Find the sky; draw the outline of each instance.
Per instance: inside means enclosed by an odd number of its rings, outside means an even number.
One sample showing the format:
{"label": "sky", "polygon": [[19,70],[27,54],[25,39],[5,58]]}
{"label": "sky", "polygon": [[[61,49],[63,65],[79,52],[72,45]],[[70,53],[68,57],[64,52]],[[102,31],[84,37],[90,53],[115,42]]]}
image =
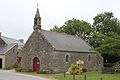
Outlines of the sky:
{"label": "sky", "polygon": [[120,21],[120,0],[0,0],[0,31],[4,37],[5,36],[11,37],[17,39],[23,39],[26,41],[32,32],[33,30],[34,21],[34,17],[36,12],[37,7],[37,3],[39,3],[39,7],[40,15],[42,19],[42,29],[49,30],[55,25],[62,26],[66,20],[74,18],[86,21],[92,24],[94,16],[95,16],[100,13],[105,12],[113,12],[115,17],[119,19]]}

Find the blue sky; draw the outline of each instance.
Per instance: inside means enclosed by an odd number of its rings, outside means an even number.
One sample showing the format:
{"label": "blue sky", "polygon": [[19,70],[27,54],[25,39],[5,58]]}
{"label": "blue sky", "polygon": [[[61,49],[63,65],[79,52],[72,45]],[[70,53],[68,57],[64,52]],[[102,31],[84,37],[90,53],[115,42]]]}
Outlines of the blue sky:
{"label": "blue sky", "polygon": [[42,20],[42,28],[48,30],[54,26],[54,25],[58,25],[59,26],[63,25],[66,20],[74,18],[86,21],[90,23],[94,22],[93,21],[93,17],[97,15],[99,13],[108,11],[109,12],[113,12],[115,17],[117,17],[120,21],[120,0],[0,0],[0,32],[2,32],[2,36],[3,35],[15,38],[18,39],[22,39],[20,38],[27,40],[27,39],[32,32],[33,30],[33,18],[34,18],[37,6],[37,3],[39,3],[39,7],[40,13]]}

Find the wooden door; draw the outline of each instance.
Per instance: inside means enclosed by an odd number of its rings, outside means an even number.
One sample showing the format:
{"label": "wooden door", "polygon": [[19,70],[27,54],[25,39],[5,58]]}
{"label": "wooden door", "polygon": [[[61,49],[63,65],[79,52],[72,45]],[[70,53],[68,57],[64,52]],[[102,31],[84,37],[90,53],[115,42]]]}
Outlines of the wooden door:
{"label": "wooden door", "polygon": [[36,72],[40,71],[40,62],[38,58],[36,56],[33,60],[33,68],[34,72]]}

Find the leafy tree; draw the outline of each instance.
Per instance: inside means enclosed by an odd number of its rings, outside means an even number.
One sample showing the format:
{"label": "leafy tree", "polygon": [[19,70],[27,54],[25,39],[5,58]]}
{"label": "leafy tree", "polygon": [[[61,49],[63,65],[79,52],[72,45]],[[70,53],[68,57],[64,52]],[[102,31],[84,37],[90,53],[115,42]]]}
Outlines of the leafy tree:
{"label": "leafy tree", "polygon": [[107,62],[115,62],[119,60],[120,60],[120,45],[119,47],[120,40],[119,35],[120,37],[120,23],[118,19],[116,18],[114,18],[114,16],[112,12],[103,12],[105,13],[98,14],[98,15],[94,17],[94,21],[93,25],[95,32],[96,33],[92,34],[91,39],[90,38],[89,42],[95,49],[97,51],[103,54],[101,55],[103,56],[105,61],[104,61],[105,63],[107,59]]}
{"label": "leafy tree", "polygon": [[50,31],[57,32],[62,32],[61,29],[62,28],[60,28],[56,25],[52,28],[54,29],[50,29]]}
{"label": "leafy tree", "polygon": [[56,32],[61,32],[66,33],[72,35],[79,36],[86,40],[87,42],[89,37],[92,33],[93,31],[93,29],[90,23],[89,23],[85,21],[81,21],[77,19],[72,18],[74,19],[70,20],[69,20],[65,22],[63,26],[58,28],[57,26],[54,26],[53,29],[50,30]]}
{"label": "leafy tree", "polygon": [[99,45],[102,45],[104,40],[108,37],[104,35],[99,33],[93,33],[89,39],[89,44],[93,46],[94,48],[99,47],[101,46]]}
{"label": "leafy tree", "polygon": [[106,39],[104,40],[103,41],[103,42],[100,46],[95,48],[95,50],[100,52],[101,54],[102,52],[102,56],[106,59],[104,60],[108,60],[108,62],[115,62],[120,60],[120,35],[119,35],[115,33],[111,32],[112,33],[108,33],[108,35]]}
{"label": "leafy tree", "polygon": [[120,23],[118,19],[116,18],[114,18],[114,16],[112,12],[105,12],[100,14],[99,14],[93,18],[94,21],[93,26],[95,29],[97,33],[102,33],[100,34],[108,35],[109,32],[114,32],[120,34]]}

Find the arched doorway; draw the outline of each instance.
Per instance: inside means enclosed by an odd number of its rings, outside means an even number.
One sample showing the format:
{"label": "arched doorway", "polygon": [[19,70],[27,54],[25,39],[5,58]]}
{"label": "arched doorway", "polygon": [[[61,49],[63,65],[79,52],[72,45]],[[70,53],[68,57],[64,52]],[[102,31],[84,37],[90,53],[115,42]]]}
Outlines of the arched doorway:
{"label": "arched doorway", "polygon": [[38,58],[36,56],[33,60],[33,68],[34,72],[36,72],[40,71],[40,62]]}

